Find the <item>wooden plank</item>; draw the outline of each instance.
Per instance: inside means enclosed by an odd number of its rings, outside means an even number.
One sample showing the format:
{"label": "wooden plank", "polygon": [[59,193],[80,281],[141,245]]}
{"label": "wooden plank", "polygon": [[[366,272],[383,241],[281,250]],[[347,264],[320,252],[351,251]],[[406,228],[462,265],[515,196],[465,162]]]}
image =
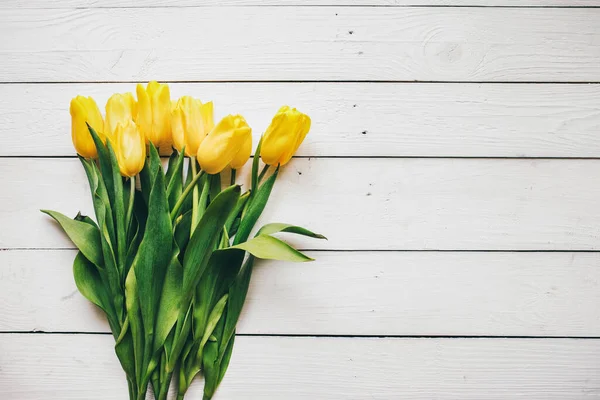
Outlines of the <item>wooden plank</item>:
{"label": "wooden plank", "polygon": [[[472,157],[482,156],[513,157],[597,157],[600,152],[600,85],[444,84],[319,83],[251,83],[239,84],[217,83],[183,83],[170,85],[173,98],[186,94],[215,101],[217,115],[241,112],[254,129],[256,142],[280,104],[292,104],[312,116],[312,131],[297,154],[304,156],[435,156]],[[134,84],[59,84],[53,85],[16,84],[0,86],[0,135],[3,139],[0,156],[34,155],[39,156],[74,155],[70,134],[69,100],[77,94],[93,95],[102,107],[108,97],[115,92],[135,91]]]}
{"label": "wooden plank", "polygon": [[[237,332],[244,334],[365,335],[554,336],[600,337],[600,253],[499,253],[391,252],[310,252],[317,262],[302,265],[277,262],[260,262],[254,273],[245,308]],[[0,321],[0,331],[93,332],[110,332],[101,313],[78,293],[73,280],[71,267],[75,251],[0,251],[0,307],[3,311]]]}
{"label": "wooden plank", "polygon": [[380,6],[391,7],[414,6],[481,6],[492,7],[496,6],[525,7],[595,7],[600,6],[599,0],[329,0],[325,2],[321,0],[205,0],[201,2],[190,0],[140,0],[136,1],[130,0],[55,0],[51,2],[40,0],[5,0],[0,4],[0,8],[40,8],[44,9],[65,8],[95,8],[118,7],[134,7],[138,8],[153,7],[190,7],[213,6],[339,6]]}
{"label": "wooden plank", "polygon": [[[407,398],[419,400],[440,399],[446,400],[513,399],[596,399],[600,391],[600,341],[563,339],[534,340],[520,339],[433,339],[270,337],[238,337],[229,369],[215,400],[234,399],[378,399]],[[41,399],[50,396],[66,400],[92,399],[126,399],[127,387],[113,349],[113,338],[108,335],[43,335],[3,334],[0,343],[0,388],[6,398],[25,400]],[[202,384],[197,380],[188,394],[187,398],[201,398]]]}
{"label": "wooden plank", "polygon": [[[283,169],[269,204],[261,221],[298,223],[328,236],[329,241],[293,239],[293,243],[304,249],[397,250],[600,250],[598,230],[600,226],[600,160],[510,159],[323,159],[307,158],[294,160]],[[44,248],[73,247],[56,225],[38,209],[54,209],[74,216],[80,209],[84,214],[93,215],[87,180],[78,159],[34,159],[0,158],[0,174],[3,178],[3,190],[0,196],[0,226],[11,228],[0,230],[0,248]],[[239,182],[248,187],[249,164],[239,175]]]}
{"label": "wooden plank", "polygon": [[517,8],[361,7],[191,7],[182,12],[177,8],[25,9],[9,9],[0,14],[0,58],[1,82],[182,80],[187,81],[234,80],[306,80],[495,81],[600,81],[600,52],[597,44],[600,40],[600,9],[542,8],[523,10]]}

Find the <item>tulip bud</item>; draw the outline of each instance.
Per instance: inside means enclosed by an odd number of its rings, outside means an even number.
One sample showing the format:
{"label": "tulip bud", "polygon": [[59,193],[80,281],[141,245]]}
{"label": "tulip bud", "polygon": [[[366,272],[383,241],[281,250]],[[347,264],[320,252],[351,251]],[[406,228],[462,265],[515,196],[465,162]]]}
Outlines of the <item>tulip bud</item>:
{"label": "tulip bud", "polygon": [[197,159],[202,169],[209,174],[216,174],[220,172],[229,165],[235,162],[236,167],[240,167],[248,159],[249,155],[243,160],[249,146],[251,152],[251,129],[243,117],[239,115],[228,115],[221,120],[200,144],[197,155]]}
{"label": "tulip bud", "polygon": [[171,119],[171,123],[174,147],[180,151],[185,147],[185,155],[189,157],[195,157],[198,151],[199,145],[214,127],[213,112],[213,103],[209,102],[204,104],[199,100],[188,96],[183,96],[178,101],[172,112]]}
{"label": "tulip bud", "polygon": [[102,131],[103,125],[103,119],[99,109],[96,103],[92,97],[77,96],[71,100],[70,107],[70,112],[72,119],[72,140],[75,148],[78,154],[85,158],[97,158],[97,150],[92,137],[86,124],[87,123],[96,131],[103,141],[105,141]]}
{"label": "tulip bud", "polygon": [[136,91],[138,99],[137,108],[137,117],[136,121],[142,134],[146,137],[146,142],[152,142],[157,148],[172,144],[171,133],[171,104],[169,87],[165,84],[160,84],[155,81],[150,81],[145,89],[142,84],[137,85]]}
{"label": "tulip bud", "polygon": [[109,137],[113,137],[118,124],[124,124],[129,121],[134,120],[136,116],[136,109],[137,105],[132,93],[123,93],[125,94],[116,93],[109,98],[106,104],[106,115],[104,127],[104,134]]}
{"label": "tulip bud", "polygon": [[270,125],[263,136],[260,155],[264,163],[270,165],[284,165],[288,163],[303,141],[310,129],[311,121],[309,117],[295,109],[288,106],[282,106],[273,119]]}
{"label": "tulip bud", "polygon": [[144,136],[139,130],[136,124],[131,120],[122,123],[118,123],[113,137],[111,141],[118,161],[120,171],[123,176],[130,177],[137,175],[143,169],[146,158],[146,144]]}
{"label": "tulip bud", "polygon": [[244,166],[249,159],[252,151],[252,134],[248,134],[245,141],[242,145],[240,149],[230,163],[230,167],[233,169],[238,169]]}

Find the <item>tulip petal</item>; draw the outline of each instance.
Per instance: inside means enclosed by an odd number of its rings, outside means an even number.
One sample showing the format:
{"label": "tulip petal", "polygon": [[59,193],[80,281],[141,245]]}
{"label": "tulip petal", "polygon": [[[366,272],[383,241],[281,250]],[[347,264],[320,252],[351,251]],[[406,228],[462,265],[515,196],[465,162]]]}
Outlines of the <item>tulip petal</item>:
{"label": "tulip petal", "polygon": [[141,84],[138,84],[136,88],[136,92],[138,100],[137,111],[137,123],[141,131],[145,135],[147,143],[152,136],[152,108],[149,95]]}
{"label": "tulip petal", "polygon": [[244,166],[245,163],[249,160],[252,150],[252,136],[250,131],[250,134],[247,133],[245,141],[237,153],[234,157],[229,166],[234,169],[238,169]]}
{"label": "tulip petal", "polygon": [[176,149],[181,152],[184,146],[184,137],[185,133],[183,121],[183,114],[181,109],[177,107],[173,111],[171,117],[171,124],[172,132],[173,144]]}
{"label": "tulip petal", "polygon": [[170,91],[168,85],[160,85],[155,92],[151,94],[152,114],[153,121],[152,121],[154,140],[155,140],[154,145],[161,146],[168,144],[172,141],[171,137],[170,116],[170,109],[171,105],[170,96]]}
{"label": "tulip petal", "polygon": [[[78,154],[85,158],[97,158],[97,153],[96,147],[87,127],[87,123],[100,133],[103,126],[102,116],[95,102],[91,97],[78,96],[71,100],[70,107],[70,112],[72,119],[72,138],[73,144]],[[102,140],[105,141],[104,135],[99,134]]]}
{"label": "tulip petal", "polygon": [[210,133],[202,142],[199,147],[197,155],[201,168],[209,174],[215,174],[220,172],[230,164],[247,140],[247,136],[251,135],[251,129],[247,124],[244,118],[240,116],[228,115],[220,121]]}

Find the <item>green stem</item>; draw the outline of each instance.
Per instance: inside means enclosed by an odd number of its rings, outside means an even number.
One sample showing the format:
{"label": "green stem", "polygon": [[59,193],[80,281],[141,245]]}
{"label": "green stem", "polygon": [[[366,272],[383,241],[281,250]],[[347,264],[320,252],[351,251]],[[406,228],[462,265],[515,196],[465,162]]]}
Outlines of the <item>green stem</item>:
{"label": "green stem", "polygon": [[183,400],[186,393],[189,387],[189,384],[187,383],[185,374],[182,367],[181,369],[180,367],[179,374],[179,385],[178,389],[177,400]]}
{"label": "green stem", "polygon": [[[193,191],[192,212],[192,219],[191,223],[190,236],[192,235],[199,220],[198,215],[198,206],[199,194],[197,185],[194,185]],[[195,157],[190,157],[193,176],[194,178],[198,175]]]}
{"label": "green stem", "polygon": [[230,185],[234,185],[236,180],[236,169],[231,169],[231,172]]}
{"label": "green stem", "polygon": [[263,168],[258,178],[258,182],[260,183],[260,182],[264,177],[268,170],[270,166],[271,165],[266,164]]}
{"label": "green stem", "polygon": [[172,222],[178,215],[179,211],[187,197],[196,185],[200,178],[204,175],[204,171],[200,171],[192,180],[188,185],[178,200],[170,214]]}
{"label": "green stem", "polygon": [[130,236],[129,235],[129,230],[131,226],[132,222],[131,219],[133,210],[135,193],[135,176],[130,177],[130,189],[129,202],[127,210],[125,222],[127,225],[126,232],[127,230],[126,237]]}
{"label": "green stem", "polygon": [[159,393],[158,400],[165,400],[167,399],[168,391],[170,386],[171,380],[173,373],[173,371],[165,371],[166,375],[161,383],[160,391]]}
{"label": "green stem", "polygon": [[128,377],[127,379],[129,392],[129,396],[130,400],[136,400],[137,396],[136,386],[134,382]]}

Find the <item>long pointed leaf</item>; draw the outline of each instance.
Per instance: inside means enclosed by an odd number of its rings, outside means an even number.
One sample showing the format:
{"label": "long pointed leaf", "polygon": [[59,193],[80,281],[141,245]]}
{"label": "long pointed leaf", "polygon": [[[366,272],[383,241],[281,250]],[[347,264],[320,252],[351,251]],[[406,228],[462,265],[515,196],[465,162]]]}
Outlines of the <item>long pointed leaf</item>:
{"label": "long pointed leaf", "polygon": [[258,190],[252,194],[247,211],[241,221],[233,243],[238,244],[246,241],[258,219],[264,210],[278,174],[279,168],[277,168],[274,173],[270,176]]}
{"label": "long pointed leaf", "polygon": [[252,186],[251,185],[252,191],[256,192],[258,188],[258,171],[260,159],[260,155],[262,144],[263,137],[261,135],[261,137],[257,146],[253,159],[251,176]]}
{"label": "long pointed leaf", "polygon": [[181,301],[183,278],[183,269],[178,258],[179,252],[177,249],[173,255],[166,274],[163,288],[157,313],[156,328],[156,334],[154,338],[154,352],[158,351],[163,345],[167,337],[173,328],[177,320],[181,305]]}
{"label": "long pointed leaf", "polygon": [[184,268],[183,285],[184,299],[188,301],[191,299],[195,287],[198,283],[209,261],[212,251],[215,247],[219,239],[219,235],[228,216],[231,211],[235,206],[240,194],[240,187],[236,185],[226,189],[220,193],[208,207],[201,219],[188,244],[186,253],[184,257],[183,270]]}
{"label": "long pointed leaf", "polygon": [[287,233],[292,233],[319,239],[327,239],[326,237],[320,234],[314,233],[302,227],[289,224],[281,223],[271,223],[263,226],[258,232],[256,236],[262,235],[269,235],[280,232]]}
{"label": "long pointed leaf", "polygon": [[[281,240],[269,235],[259,235],[252,239],[240,244],[230,247],[245,250],[257,258],[266,259],[272,259],[276,260],[298,262],[313,261],[313,259],[300,252]],[[220,251],[226,251],[229,249],[219,250]]]}
{"label": "long pointed leaf", "polygon": [[48,215],[57,221],[75,245],[83,254],[86,258],[99,267],[103,267],[104,263],[101,244],[100,235],[98,229],[87,223],[72,219],[59,212],[48,210],[40,210],[44,213]]}
{"label": "long pointed leaf", "polygon": [[96,266],[86,259],[82,252],[78,252],[74,260],[73,267],[73,272],[76,285],[80,293],[87,299],[103,310],[107,315],[111,313],[110,302],[109,297],[99,272]]}
{"label": "long pointed leaf", "polygon": [[151,343],[154,334],[155,314],[161,294],[166,271],[170,262],[172,241],[172,229],[166,195],[162,169],[158,170],[149,198],[148,216],[145,231],[132,266],[136,276],[142,317],[146,337]]}

